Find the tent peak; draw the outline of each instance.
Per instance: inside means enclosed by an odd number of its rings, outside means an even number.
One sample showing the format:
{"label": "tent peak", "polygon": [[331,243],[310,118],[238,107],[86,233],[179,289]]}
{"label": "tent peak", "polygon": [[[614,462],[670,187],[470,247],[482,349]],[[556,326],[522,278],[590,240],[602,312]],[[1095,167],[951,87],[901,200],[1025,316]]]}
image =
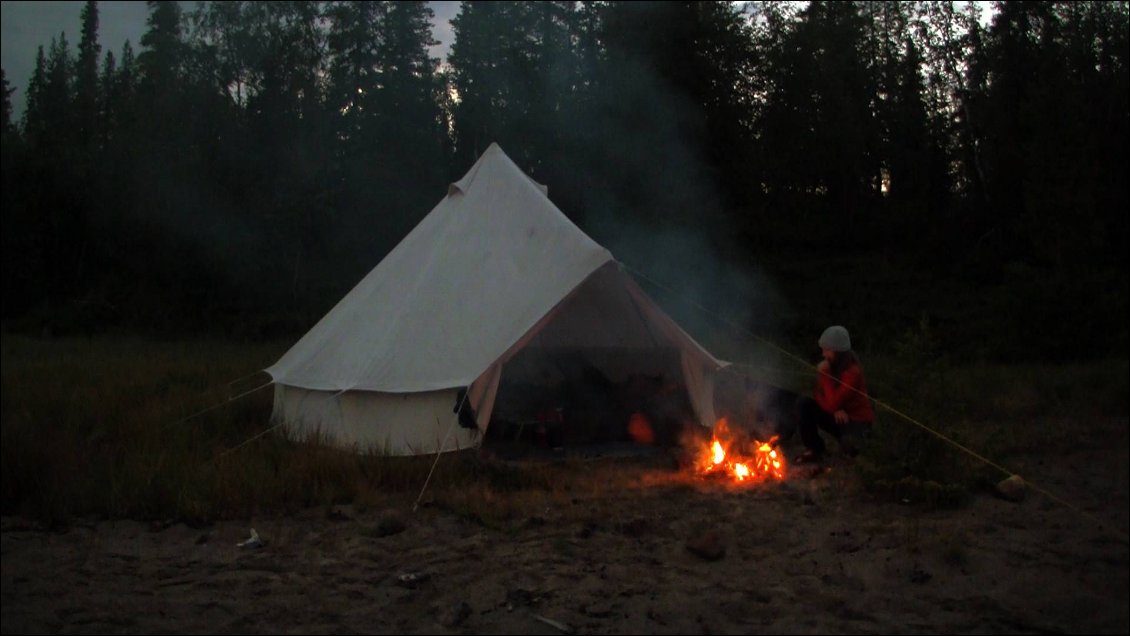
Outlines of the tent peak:
{"label": "tent peak", "polygon": [[544,197],[548,198],[548,190],[547,186],[536,181],[523,171],[502,149],[497,142],[492,142],[488,147],[479,157],[474,164],[462,178],[448,186],[447,196],[453,196],[457,194],[465,195],[471,187],[482,167],[490,163],[497,163],[506,170],[515,172],[539,190]]}

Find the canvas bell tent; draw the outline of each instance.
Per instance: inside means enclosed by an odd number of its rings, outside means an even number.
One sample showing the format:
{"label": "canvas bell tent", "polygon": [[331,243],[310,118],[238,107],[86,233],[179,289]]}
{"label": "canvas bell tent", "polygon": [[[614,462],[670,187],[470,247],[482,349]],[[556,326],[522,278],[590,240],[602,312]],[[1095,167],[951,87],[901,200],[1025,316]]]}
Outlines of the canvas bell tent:
{"label": "canvas bell tent", "polygon": [[[713,377],[724,364],[699,345],[653,302],[607,251],[575,226],[547,197],[547,190],[523,173],[496,144],[489,147],[461,180],[450,185],[446,196],[400,243],[275,364],[267,369],[275,385],[273,419],[294,439],[314,434],[333,445],[394,455],[425,454],[474,447],[481,443],[492,418],[500,388],[506,381],[551,383],[565,380],[574,361],[614,382],[635,374],[664,374],[677,379],[698,424],[713,425]],[[623,429],[627,421],[609,421],[601,425]]]}

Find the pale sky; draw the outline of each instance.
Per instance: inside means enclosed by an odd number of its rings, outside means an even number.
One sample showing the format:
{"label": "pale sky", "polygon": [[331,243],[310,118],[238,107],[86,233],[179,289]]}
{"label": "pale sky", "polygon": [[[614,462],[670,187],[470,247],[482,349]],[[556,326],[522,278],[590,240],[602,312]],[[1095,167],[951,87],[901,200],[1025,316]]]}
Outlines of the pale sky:
{"label": "pale sky", "polygon": [[[1,0],[0,5],[0,64],[3,68],[10,87],[16,89],[12,96],[14,119],[22,116],[27,85],[34,69],[37,47],[41,45],[47,54],[52,40],[64,32],[72,54],[77,54],[77,46],[81,37],[81,12],[85,1]],[[148,8],[144,1],[99,1],[99,39],[102,47],[100,62],[111,49],[119,60],[123,44],[128,38],[136,56],[141,51],[140,40],[145,30]],[[433,36],[441,42],[433,51],[433,55],[443,60],[453,40],[450,21],[459,11],[460,1],[430,1],[435,17]],[[186,12],[193,10],[198,3],[194,1],[181,1]],[[986,20],[991,13],[991,2],[979,2],[984,5]]]}
{"label": "pale sky", "polygon": [[[86,1],[27,1],[3,0],[0,5],[0,61],[10,88],[16,89],[12,95],[14,120],[22,116],[27,85],[34,68],[37,49],[41,44],[48,55],[52,38],[57,38],[64,33],[72,54],[77,54],[77,48],[81,35],[81,13]],[[140,40],[146,29],[145,23],[149,12],[145,1],[98,1],[99,17],[99,42],[101,46],[100,64],[107,51],[113,51],[115,58],[120,60],[123,43],[128,39],[135,54],[141,51]],[[433,36],[442,43],[433,50],[433,55],[443,59],[453,40],[449,21],[459,10],[459,1],[431,1],[431,5],[436,15]],[[181,1],[186,12],[193,10],[197,2]]]}

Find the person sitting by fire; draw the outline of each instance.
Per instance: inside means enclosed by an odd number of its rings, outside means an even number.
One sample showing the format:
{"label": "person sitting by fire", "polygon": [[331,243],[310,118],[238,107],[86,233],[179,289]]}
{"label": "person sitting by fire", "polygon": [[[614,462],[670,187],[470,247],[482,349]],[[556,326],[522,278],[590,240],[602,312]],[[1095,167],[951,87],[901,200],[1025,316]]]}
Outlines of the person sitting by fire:
{"label": "person sitting by fire", "polygon": [[798,427],[806,450],[793,461],[798,464],[820,462],[825,451],[825,443],[818,430],[822,429],[836,439],[842,451],[849,456],[856,456],[857,451],[850,439],[869,433],[874,417],[874,412],[866,387],[862,366],[852,348],[849,333],[845,327],[837,325],[826,328],[818,340],[823,359],[816,368],[819,372],[813,398],[803,397],[798,402]]}

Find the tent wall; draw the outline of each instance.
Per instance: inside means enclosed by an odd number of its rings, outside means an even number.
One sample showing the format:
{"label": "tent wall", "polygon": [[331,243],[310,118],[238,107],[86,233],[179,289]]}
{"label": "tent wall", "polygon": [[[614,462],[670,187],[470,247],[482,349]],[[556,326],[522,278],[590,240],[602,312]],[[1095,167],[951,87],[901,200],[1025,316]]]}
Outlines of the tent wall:
{"label": "tent wall", "polygon": [[477,447],[481,437],[478,431],[459,426],[454,410],[458,394],[456,389],[407,394],[398,394],[367,391],[330,392],[275,384],[273,417],[282,424],[288,439],[302,440],[313,437],[335,446],[396,456],[424,454]]}

